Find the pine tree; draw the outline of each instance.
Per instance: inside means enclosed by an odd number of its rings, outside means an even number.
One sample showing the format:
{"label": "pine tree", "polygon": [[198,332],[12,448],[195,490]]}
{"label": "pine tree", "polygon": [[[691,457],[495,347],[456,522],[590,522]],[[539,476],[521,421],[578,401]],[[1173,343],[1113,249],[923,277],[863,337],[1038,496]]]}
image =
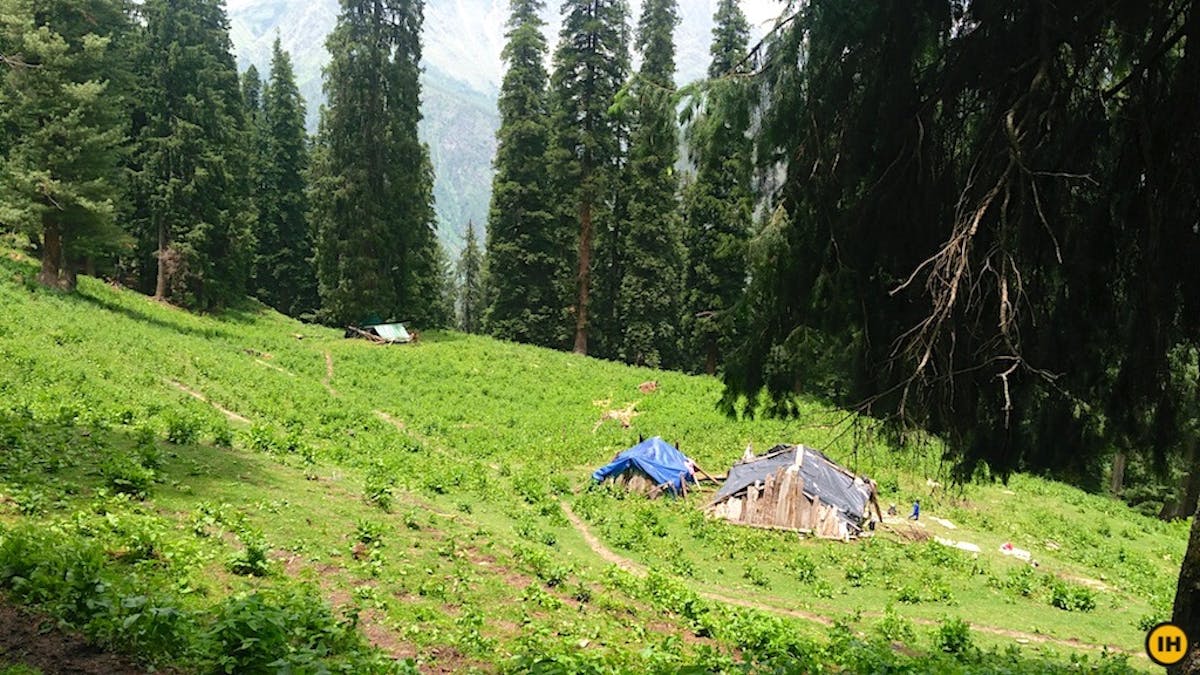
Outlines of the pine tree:
{"label": "pine tree", "polygon": [[483,318],[484,329],[493,336],[550,347],[562,344],[562,300],[558,285],[564,274],[560,235],[555,229],[547,154],[549,147],[547,84],[548,75],[543,64],[547,46],[539,13],[544,3],[540,0],[513,0],[503,57],[508,65],[499,95],[500,126],[497,132],[497,150],[486,241],[487,258],[497,273],[488,277],[487,305]]}
{"label": "pine tree", "polygon": [[629,167],[629,220],[622,239],[623,273],[620,286],[619,311],[622,332],[621,355],[627,362],[655,367],[672,364],[678,352],[678,323],[683,266],[677,198],[678,183],[674,167],[679,152],[674,110],[674,55],[673,32],[678,21],[675,0],[646,0],[638,26],[637,46],[642,56],[642,65],[630,88],[630,102],[633,112]]}
{"label": "pine tree", "polygon": [[306,181],[309,160],[305,127],[305,104],[298,89],[290,56],[283,50],[277,37],[273,46],[269,85],[265,89],[260,120],[257,124],[261,138],[261,158],[258,163],[259,185],[255,195],[258,218],[256,237],[257,247],[254,263],[254,288],[261,301],[293,317],[317,311],[316,277],[313,259],[313,238],[308,219],[309,211]]}
{"label": "pine tree", "polygon": [[447,320],[438,292],[443,285],[432,200],[432,172],[427,148],[418,140],[420,35],[423,3],[419,0],[344,0],[337,24],[326,43],[332,57],[325,74],[327,106],[323,112],[319,142],[323,146],[314,175],[321,189],[314,189],[319,288],[325,319],[343,324],[377,318],[402,318],[427,326]]}
{"label": "pine tree", "polygon": [[[574,289],[574,351],[585,355],[589,349],[589,308],[592,283],[594,237],[599,229],[614,229],[611,200],[622,150],[619,138],[619,125],[608,112],[628,75],[628,48],[627,7],[624,0],[569,0],[563,4],[564,17],[551,80],[552,128],[553,141],[552,160],[561,227],[566,231],[573,229],[579,234],[574,239],[578,251]],[[603,330],[613,330],[612,326],[599,326]]]}
{"label": "pine tree", "polygon": [[712,42],[710,46],[711,61],[708,70],[708,78],[715,79],[728,75],[733,68],[745,60],[749,35],[749,24],[740,6],[740,0],[718,0],[718,5],[713,17]]}
{"label": "pine tree", "polygon": [[0,125],[6,139],[0,172],[0,222],[23,230],[39,243],[42,266],[39,281],[45,286],[73,290],[76,272],[87,258],[114,251],[124,238],[114,219],[120,194],[118,186],[120,153],[124,143],[121,90],[111,84],[126,79],[118,72],[126,67],[117,43],[131,29],[124,3],[111,0],[56,0],[35,4],[16,0],[0,2],[0,54],[6,57],[0,64]]}
{"label": "pine tree", "polygon": [[472,333],[479,332],[484,299],[483,294],[483,275],[484,263],[475,234],[473,222],[469,222],[467,231],[466,242],[458,264],[457,274],[459,291],[458,296],[458,326],[463,332]]}
{"label": "pine tree", "polygon": [[246,117],[247,127],[252,128],[258,123],[263,104],[262,82],[257,69],[254,65],[250,65],[246,72],[242,75],[241,84],[242,99]]}
{"label": "pine tree", "polygon": [[[140,106],[135,115],[137,146],[134,162],[135,229],[140,236],[143,256],[133,267],[141,272],[139,284],[157,296],[191,308],[209,310],[228,304],[244,293],[250,268],[254,211],[249,198],[249,153],[243,102],[229,37],[227,18],[219,0],[147,0],[142,7],[145,23],[143,42],[139,56]],[[150,269],[155,269],[154,283],[150,285]]]}
{"label": "pine tree", "polygon": [[745,79],[724,77],[745,58],[749,26],[736,0],[721,0],[715,15],[708,83],[694,104],[697,109],[688,128],[687,139],[695,175],[684,191],[684,239],[688,257],[683,325],[685,357],[682,362],[688,369],[700,369],[713,375],[723,354],[732,347],[738,330],[732,312],[741,297],[747,274],[746,247],[753,205],[751,184],[753,148],[749,132],[752,88]]}

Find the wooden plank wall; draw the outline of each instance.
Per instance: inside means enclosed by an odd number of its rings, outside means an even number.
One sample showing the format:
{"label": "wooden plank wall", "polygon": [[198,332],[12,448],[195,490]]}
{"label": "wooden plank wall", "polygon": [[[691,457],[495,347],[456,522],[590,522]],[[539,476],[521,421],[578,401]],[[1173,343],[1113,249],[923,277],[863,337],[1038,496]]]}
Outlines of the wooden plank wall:
{"label": "wooden plank wall", "polygon": [[734,523],[758,527],[802,532],[828,538],[841,538],[841,525],[834,506],[822,504],[819,497],[810,498],[804,494],[804,481],[797,471],[787,468],[768,476],[764,481],[748,488],[744,497],[731,497],[713,507],[712,514]]}

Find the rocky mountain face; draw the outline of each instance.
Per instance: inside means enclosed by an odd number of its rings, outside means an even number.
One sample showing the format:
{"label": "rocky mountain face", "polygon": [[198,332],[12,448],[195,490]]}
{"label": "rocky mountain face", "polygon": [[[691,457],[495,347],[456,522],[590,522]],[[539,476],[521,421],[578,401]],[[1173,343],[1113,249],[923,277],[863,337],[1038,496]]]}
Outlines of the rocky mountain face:
{"label": "rocky mountain face", "polygon": [[[461,248],[468,220],[486,224],[498,115],[495,102],[503,71],[501,57],[508,9],[507,0],[426,0],[425,10],[422,138],[429,144],[435,173],[435,194],[441,237],[452,253]],[[268,71],[271,46],[277,34],[294,59],[299,88],[308,104],[308,128],[315,133],[322,95],[322,67],[329,61],[324,39],[334,25],[339,9],[338,0],[227,0],[232,39],[241,69],[254,64],[265,77]],[[707,64],[714,0],[680,0],[681,22],[676,34],[678,72],[676,79],[682,84],[703,77]],[[745,0],[743,6],[752,24],[752,40],[764,34],[783,7],[779,0]],[[545,14],[547,35],[553,46],[559,30],[559,1],[548,0]],[[632,1],[631,16],[634,22],[641,4]]]}

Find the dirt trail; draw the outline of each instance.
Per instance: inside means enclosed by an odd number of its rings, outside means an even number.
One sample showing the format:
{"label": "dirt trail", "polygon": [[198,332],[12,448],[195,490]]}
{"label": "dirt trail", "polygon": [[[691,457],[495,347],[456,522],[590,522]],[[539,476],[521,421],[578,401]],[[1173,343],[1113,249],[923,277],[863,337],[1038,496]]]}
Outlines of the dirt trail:
{"label": "dirt trail", "polygon": [[322,381],[323,386],[331,395],[336,397],[340,395],[332,385],[331,382],[334,376],[334,364],[332,355],[329,351],[325,351],[324,356],[326,368],[326,373],[325,377]]}
{"label": "dirt trail", "polygon": [[407,428],[404,422],[381,410],[374,410],[374,413],[382,420],[390,424],[398,430],[402,432],[407,432]]}
{"label": "dirt trail", "polygon": [[254,362],[265,367],[275,370],[290,377],[295,377],[295,374],[281,367],[263,360],[255,357]]}
{"label": "dirt trail", "polygon": [[[1119,654],[1146,656],[1141,651],[1135,652],[1111,646],[1089,644],[1074,638],[1064,639],[974,623],[970,623],[971,628],[979,632],[1006,637],[1021,641],[1053,644],[1071,648],[1099,651],[1104,650]],[[560,504],[569,521],[595,554],[604,560],[639,577],[645,577],[647,573],[645,566],[624,557],[608,548],[593,535],[587,526],[571,509],[565,501],[560,500]],[[699,596],[709,600],[802,619],[828,626],[834,623],[833,617],[708,591],[696,591]],[[909,620],[916,624],[926,626],[937,626],[939,622],[918,617],[910,617]],[[863,616],[882,617],[882,612],[863,612]]]}
{"label": "dirt trail", "polygon": [[220,405],[210,400],[201,393],[188,387],[180,382],[173,380],[167,380],[168,384],[193,397],[211,406],[223,414],[232,421],[248,424],[251,423],[249,419]]}

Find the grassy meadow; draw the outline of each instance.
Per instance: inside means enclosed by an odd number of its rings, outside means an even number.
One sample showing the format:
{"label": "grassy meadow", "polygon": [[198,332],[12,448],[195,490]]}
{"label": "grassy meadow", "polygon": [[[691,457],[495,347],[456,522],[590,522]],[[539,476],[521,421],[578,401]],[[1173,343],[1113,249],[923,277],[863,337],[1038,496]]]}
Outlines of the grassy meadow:
{"label": "grassy meadow", "polygon": [[[896,444],[815,401],[794,420],[732,419],[717,411],[718,380],[642,369],[452,332],[426,332],[415,345],[380,347],[254,307],[199,317],[86,277],[72,296],[38,289],[33,262],[10,250],[0,257],[0,588],[10,602],[33,605],[105,645],[151,664],[205,672],[427,672],[471,670],[517,672],[648,672],[769,670],[879,672],[1127,672],[1153,669],[1141,653],[1145,629],[1168,616],[1188,526],[1143,517],[1117,501],[1035,477],[942,488],[936,443]],[[804,442],[880,482],[883,507],[923,502],[922,534],[977,544],[979,555],[903,535],[913,528],[903,521],[853,543],[801,540],[795,534],[735,527],[703,517],[711,487],[680,499],[649,501],[590,485],[589,474],[641,435],[676,441],[710,473],[723,473],[749,443],[760,452],[779,442]],[[999,553],[1004,542],[1032,552],[1037,568]],[[658,390],[643,394],[638,384],[657,380]]]}

